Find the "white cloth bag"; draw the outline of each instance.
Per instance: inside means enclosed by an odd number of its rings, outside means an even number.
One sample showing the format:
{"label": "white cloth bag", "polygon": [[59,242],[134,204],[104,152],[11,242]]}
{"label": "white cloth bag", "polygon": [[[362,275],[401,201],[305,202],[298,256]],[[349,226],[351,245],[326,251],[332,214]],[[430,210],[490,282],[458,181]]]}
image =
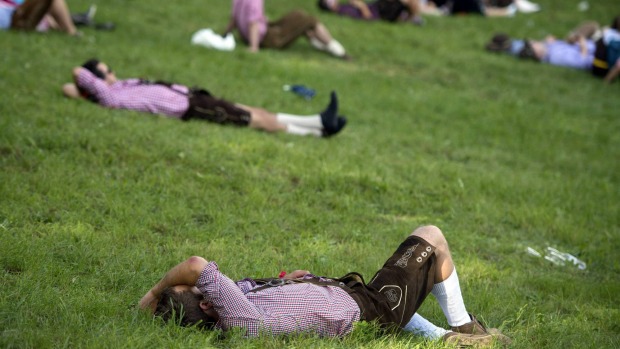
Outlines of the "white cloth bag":
{"label": "white cloth bag", "polygon": [[230,32],[224,37],[216,33],[210,28],[201,29],[196,32],[192,35],[191,42],[194,45],[198,45],[213,49],[224,51],[230,51],[234,50],[236,45],[234,37]]}

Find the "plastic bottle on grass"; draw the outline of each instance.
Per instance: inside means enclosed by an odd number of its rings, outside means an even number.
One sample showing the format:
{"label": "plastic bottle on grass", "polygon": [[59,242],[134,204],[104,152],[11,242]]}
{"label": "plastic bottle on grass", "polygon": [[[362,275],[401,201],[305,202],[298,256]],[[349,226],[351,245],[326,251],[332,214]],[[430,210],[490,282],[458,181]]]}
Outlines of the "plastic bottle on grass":
{"label": "plastic bottle on grass", "polygon": [[544,253],[541,253],[534,249],[528,246],[526,252],[531,255],[537,257],[541,257],[550,262],[556,265],[560,266],[571,265],[571,264],[581,270],[586,270],[586,263],[582,261],[576,257],[568,253],[560,251],[556,249],[551,247],[547,247],[544,251]]}
{"label": "plastic bottle on grass", "polygon": [[284,85],[283,88],[284,91],[290,91],[308,100],[312,99],[315,96],[316,92],[314,89],[307,87],[303,85],[299,85],[295,84],[296,85]]}

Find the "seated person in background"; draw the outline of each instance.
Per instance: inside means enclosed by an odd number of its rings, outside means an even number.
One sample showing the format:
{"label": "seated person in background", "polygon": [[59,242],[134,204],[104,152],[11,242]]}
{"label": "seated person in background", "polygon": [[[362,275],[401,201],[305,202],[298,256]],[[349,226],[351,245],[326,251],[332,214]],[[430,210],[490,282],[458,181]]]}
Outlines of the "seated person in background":
{"label": "seated person in background", "polygon": [[26,0],[0,0],[0,29],[9,29],[31,31],[45,31],[52,29],[62,31],[70,35],[77,35],[79,34],[73,22],[67,5],[65,0]]}
{"label": "seated person in background", "polygon": [[284,49],[301,36],[306,36],[314,48],[328,53],[338,58],[349,59],[343,46],[333,38],[327,28],[314,17],[300,10],[296,10],[289,12],[276,21],[268,22],[265,16],[263,0],[233,0],[231,17],[224,36],[233,30],[237,28],[242,38],[249,46],[249,52],[258,52],[260,48]]}
{"label": "seated person in background", "polygon": [[338,115],[338,103],[336,94],[332,91],[330,104],[319,115],[303,116],[281,113],[273,113],[261,108],[247,106],[216,98],[207,91],[199,88],[189,88],[183,85],[165,82],[136,79],[117,80],[116,76],[108,65],[95,59],[91,59],[81,66],[73,69],[74,82],[63,85],[63,93],[70,98],[84,98],[108,108],[125,109],[164,115],[182,120],[201,119],[220,124],[227,124],[248,127],[269,132],[283,132],[299,135],[310,135],[318,137],[330,137],[340,132],[347,122],[346,118]]}
{"label": "seated person in background", "polygon": [[600,33],[597,23],[589,21],[584,23],[570,33],[566,40],[559,40],[552,36],[548,36],[543,40],[526,40],[512,39],[508,35],[501,33],[494,35],[492,39],[486,45],[487,50],[493,52],[504,52],[523,59],[529,59],[549,64],[577,69],[591,69],[594,59],[594,40]]}
{"label": "seated person in background", "polygon": [[315,276],[305,270],[299,270],[274,278],[261,279],[247,278],[235,282],[220,271],[216,262],[194,256],[174,266],[140,299],[139,306],[167,320],[173,319],[185,327],[194,325],[206,329],[214,328],[226,331],[239,328],[245,336],[250,337],[310,333],[323,337],[341,337],[350,333],[356,321],[374,321],[383,328],[411,330],[407,327],[416,316],[416,311],[431,293],[436,298],[452,330],[442,337],[446,342],[459,346],[492,346],[496,341],[507,345],[511,340],[496,329],[487,328],[466,310],[457,273],[445,237],[439,228],[432,226],[424,226],[416,229],[404,240],[367,284],[359,273],[350,273],[338,279]]}
{"label": "seated person in background", "polygon": [[422,25],[424,20],[420,17],[419,0],[376,0],[372,1],[356,0],[349,0],[343,3],[338,0],[318,0],[318,6],[321,10],[357,19],[372,20],[382,20],[390,22],[405,21],[410,21],[415,24]]}
{"label": "seated person in background", "polygon": [[596,76],[603,77],[606,83],[612,83],[620,74],[620,16],[617,16],[612,22],[610,26],[603,28],[601,38],[596,41],[595,57],[592,68],[592,73]]}

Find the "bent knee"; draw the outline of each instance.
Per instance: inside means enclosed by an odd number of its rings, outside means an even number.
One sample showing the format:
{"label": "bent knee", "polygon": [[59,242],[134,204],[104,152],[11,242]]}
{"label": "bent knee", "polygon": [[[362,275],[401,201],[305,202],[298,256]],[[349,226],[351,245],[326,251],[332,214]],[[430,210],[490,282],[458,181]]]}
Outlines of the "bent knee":
{"label": "bent knee", "polygon": [[441,230],[437,226],[431,225],[425,225],[427,226],[422,226],[415,229],[411,235],[415,235],[420,237],[436,247],[445,244],[446,240]]}
{"label": "bent knee", "polygon": [[434,235],[443,235],[442,231],[436,226],[432,225],[424,225],[426,226],[421,226],[415,229],[413,233],[422,233]]}

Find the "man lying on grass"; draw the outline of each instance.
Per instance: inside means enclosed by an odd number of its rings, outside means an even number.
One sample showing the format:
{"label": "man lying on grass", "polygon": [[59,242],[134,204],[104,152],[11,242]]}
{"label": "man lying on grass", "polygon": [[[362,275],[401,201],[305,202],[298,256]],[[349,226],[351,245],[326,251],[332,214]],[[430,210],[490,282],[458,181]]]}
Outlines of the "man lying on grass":
{"label": "man lying on grass", "polygon": [[240,327],[247,336],[270,335],[311,332],[320,336],[339,337],[351,332],[355,321],[375,321],[384,328],[409,328],[407,324],[430,292],[436,297],[452,329],[443,336],[444,341],[460,345],[491,345],[495,342],[505,344],[511,341],[496,329],[488,329],[466,310],[462,296],[457,275],[446,240],[440,229],[433,226],[425,226],[416,229],[398,248],[367,285],[358,273],[351,273],[341,278],[317,277],[304,270],[298,270],[280,278],[264,279],[254,279],[248,278],[235,282],[220,272],[216,263],[194,256],[170,269],[165,275],[139,302],[141,308],[148,309],[166,320],[176,318],[181,325],[226,330]]}
{"label": "man lying on grass", "polygon": [[134,110],[156,114],[161,114],[182,120],[201,119],[220,124],[228,124],[248,127],[270,132],[286,132],[291,134],[324,137],[332,136],[341,131],[347,121],[345,117],[338,115],[338,103],[336,93],[331,92],[331,101],[325,110],[319,114],[307,116],[301,116],[283,113],[273,113],[264,109],[234,103],[214,97],[205,89],[188,87],[183,85],[160,81],[151,81],[140,79],[118,80],[115,74],[107,64],[96,59],[91,59],[81,66],[73,69],[74,83],[68,83],[63,86],[63,93],[70,98],[85,98],[104,107]]}

